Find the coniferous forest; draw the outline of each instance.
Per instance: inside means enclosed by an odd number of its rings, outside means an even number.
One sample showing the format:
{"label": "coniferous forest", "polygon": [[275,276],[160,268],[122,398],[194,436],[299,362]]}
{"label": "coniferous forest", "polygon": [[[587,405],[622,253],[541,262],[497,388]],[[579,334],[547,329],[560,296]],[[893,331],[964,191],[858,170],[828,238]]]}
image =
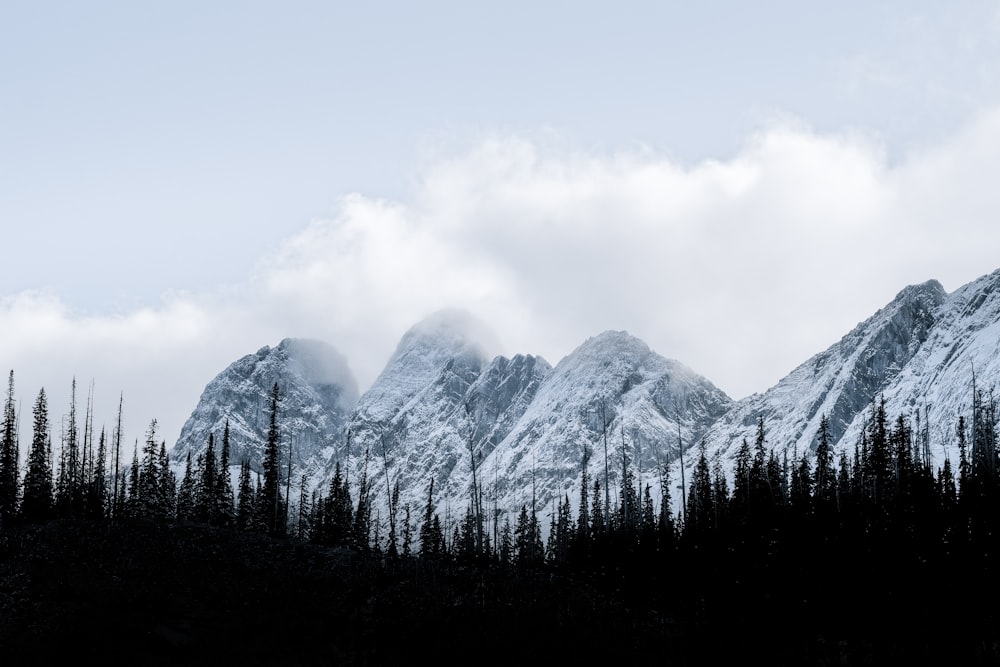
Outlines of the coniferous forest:
{"label": "coniferous forest", "polygon": [[[1000,453],[997,441],[997,403],[992,394],[975,391],[970,415],[956,415],[952,441],[960,463],[933,467],[926,426],[888,413],[876,396],[860,441],[834,452],[824,418],[812,450],[779,459],[762,419],[753,442],[743,440],[730,477],[697,446],[694,472],[673,504],[665,469],[661,490],[640,487],[625,455],[619,462],[625,482],[614,496],[581,465],[583,493],[545,515],[525,504],[511,521],[489,511],[474,483],[461,520],[449,530],[435,512],[435,488],[429,482],[424,507],[399,506],[397,490],[388,500],[388,521],[376,513],[368,479],[350,480],[338,467],[324,492],[291,487],[281,441],[278,386],[271,393],[268,439],[262,470],[232,459],[229,428],[210,436],[203,454],[186,460],[182,478],[176,480],[155,423],[129,452],[122,441],[120,410],[115,429],[95,433],[90,405],[78,416],[75,394],[57,443],[44,389],[33,402],[30,433],[19,433],[11,372],[0,434],[0,656],[50,663],[69,646],[80,661],[139,664],[375,664],[427,658],[444,661],[647,660],[684,665],[753,660],[776,664],[864,665],[941,660],[953,664],[996,664],[1000,659],[1000,627],[997,616],[1000,534]],[[232,464],[241,466],[235,489],[228,472]]]}

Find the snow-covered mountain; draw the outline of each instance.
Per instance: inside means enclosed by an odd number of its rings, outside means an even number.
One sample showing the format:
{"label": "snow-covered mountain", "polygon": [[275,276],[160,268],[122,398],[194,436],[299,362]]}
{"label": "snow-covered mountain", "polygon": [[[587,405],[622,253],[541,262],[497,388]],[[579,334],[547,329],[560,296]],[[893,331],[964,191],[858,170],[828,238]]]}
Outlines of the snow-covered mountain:
{"label": "snow-covered mountain", "polygon": [[956,462],[955,432],[959,414],[970,415],[973,369],[982,387],[993,388],[1000,375],[1000,270],[970,283],[949,294],[934,280],[904,288],[893,301],[863,322],[834,345],[803,363],[769,390],[741,400],[704,435],[708,457],[720,460],[724,470],[731,471],[742,438],[754,441],[758,420],[763,417],[768,447],[783,455],[815,451],[821,417],[825,414],[830,420],[830,436],[837,450],[852,449],[859,440],[875,401],[884,398],[889,417],[906,416],[914,428],[920,423],[930,432],[930,447],[934,465],[940,466],[946,456]]}
{"label": "snow-covered mountain", "polygon": [[309,474],[310,486],[325,491],[337,462],[346,468],[355,490],[363,476],[384,522],[391,488],[399,484],[401,504],[410,504],[413,511],[422,510],[431,478],[435,481],[435,505],[444,517],[455,517],[466,509],[474,477],[489,503],[504,514],[514,512],[533,497],[540,511],[565,494],[578,495],[583,457],[586,453],[591,479],[608,479],[614,496],[620,482],[622,456],[657,489],[662,466],[677,456],[679,443],[689,447],[733,403],[722,391],[678,362],[660,356],[626,332],[607,332],[588,340],[553,369],[543,358],[530,355],[488,357],[491,335],[484,325],[465,313],[444,310],[410,328],[373,386],[359,398],[345,361],[331,347],[312,341],[289,340],[238,360],[209,383],[172,453],[175,462],[204,449],[210,431],[220,435],[226,419],[230,419],[234,465],[245,455],[258,470],[268,428],[270,388],[277,380],[282,398],[279,412],[283,444],[293,444],[293,484],[297,487],[302,474]]}
{"label": "snow-covered mountain", "polygon": [[350,424],[350,456],[345,458],[355,479],[367,478],[377,505],[387,506],[390,489],[399,483],[401,504],[423,508],[430,480],[435,479],[435,505],[445,520],[463,513],[475,481],[490,506],[507,515],[533,500],[540,511],[567,493],[578,498],[584,453],[588,456],[590,479],[603,478],[606,462],[610,484],[619,485],[623,445],[630,461],[656,486],[662,465],[677,456],[679,441],[690,444],[727,410],[732,401],[722,391],[681,364],[655,354],[643,342],[623,332],[607,332],[585,342],[554,369],[543,359],[535,356],[496,357],[488,363],[470,333],[477,329],[450,314],[445,322],[422,323],[406,334],[382,375],[362,397]]}
{"label": "snow-covered mountain", "polygon": [[231,464],[236,466],[246,457],[255,469],[260,470],[270,422],[270,398],[273,385],[278,383],[280,400],[278,414],[282,441],[292,445],[293,466],[300,474],[306,471],[317,477],[323,473],[336,445],[342,440],[348,419],[358,400],[358,387],[344,357],[328,344],[313,340],[285,339],[273,348],[267,346],[234,362],[208,383],[193,413],[185,423],[170,457],[177,463],[182,462],[190,451],[194,457],[205,449],[210,432],[219,440],[228,419],[231,433]]}
{"label": "snow-covered mountain", "polygon": [[579,496],[583,460],[586,456],[590,480],[608,481],[612,496],[620,483],[622,455],[627,456],[633,471],[650,482],[658,497],[661,466],[678,456],[678,442],[687,447],[730,407],[732,400],[715,386],[680,363],[655,354],[644,342],[624,332],[609,331],[590,339],[561,361],[541,386],[534,401],[508,435],[483,462],[487,494],[495,490],[498,507],[510,511],[525,503],[530,508],[532,496],[540,510],[568,494],[572,499]]}
{"label": "snow-covered mountain", "polygon": [[420,508],[425,503],[428,483],[433,477],[442,504],[465,493],[471,470],[470,442],[480,460],[492,450],[520,418],[551,368],[542,358],[520,355],[510,359],[498,356],[490,362],[485,351],[491,335],[481,323],[461,311],[444,311],[422,321],[405,334],[387,366],[372,386],[361,398],[349,424],[349,456],[338,455],[338,460],[349,465],[353,479],[367,478],[376,503],[388,504],[389,490],[399,483],[401,503]]}
{"label": "snow-covered mountain", "polygon": [[[988,393],[1000,389],[1000,276],[999,269],[960,288],[948,296],[935,312],[935,322],[924,342],[883,393],[889,416],[907,415],[915,425],[918,409],[929,428],[931,456],[939,466],[946,456],[957,462],[956,428],[959,414],[971,418],[973,373],[980,388]],[[847,428],[843,441],[845,446],[852,446],[858,439],[865,420],[858,416]]]}
{"label": "snow-covered mountain", "polygon": [[834,442],[839,441],[849,426],[870,405],[873,398],[891,385],[928,337],[937,317],[937,311],[946,298],[945,290],[935,280],[903,289],[892,302],[861,323],[831,347],[807,360],[763,394],[755,394],[740,401],[704,435],[709,454],[731,461],[744,438],[753,443],[759,418],[763,418],[769,444],[791,454],[814,448],[821,417],[825,414],[830,422],[830,437]]}
{"label": "snow-covered mountain", "polygon": [[[454,520],[465,511],[475,477],[489,507],[509,516],[533,501],[543,515],[564,495],[577,502],[584,459],[591,479],[606,483],[613,503],[620,486],[623,456],[658,500],[664,467],[668,467],[671,488],[680,481],[679,452],[704,444],[709,457],[730,473],[741,439],[753,440],[762,417],[769,447],[790,455],[814,450],[821,417],[826,414],[836,448],[854,448],[874,400],[884,396],[890,416],[921,414],[922,423],[928,427],[935,465],[954,455],[954,433],[958,414],[969,414],[973,369],[981,385],[989,390],[1000,376],[1000,274],[999,270],[948,294],[936,280],[904,288],[892,301],[824,351],[807,360],[770,389],[735,403],[707,380],[676,361],[662,357],[625,332],[610,331],[591,338],[553,367],[538,356],[490,357],[491,335],[484,325],[461,311],[443,311],[423,320],[404,335],[381,375],[360,398],[344,359],[330,347],[313,341],[288,340],[237,361],[209,384],[172,453],[175,461],[204,448],[209,431],[219,435],[227,417],[233,434],[233,464],[245,455],[258,467],[268,425],[270,388],[276,380],[283,396],[281,414],[283,442],[293,444],[293,484],[304,472],[324,493],[336,462],[347,468],[355,492],[363,476],[384,523],[391,487],[399,484],[401,503],[421,512],[431,478],[438,512]],[[696,456],[686,455],[687,479]]]}

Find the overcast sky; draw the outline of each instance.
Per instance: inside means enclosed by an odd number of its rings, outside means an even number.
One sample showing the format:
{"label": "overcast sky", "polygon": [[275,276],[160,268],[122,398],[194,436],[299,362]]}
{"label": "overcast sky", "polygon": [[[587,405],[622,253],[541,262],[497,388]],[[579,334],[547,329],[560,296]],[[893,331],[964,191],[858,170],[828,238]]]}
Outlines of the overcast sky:
{"label": "overcast sky", "polygon": [[289,336],[319,337],[345,353],[363,391],[373,381],[407,327],[438,308],[464,307],[494,328],[502,353],[539,353],[554,364],[591,335],[622,328],[704,375],[736,399],[766,389],[889,301],[905,285],[936,277],[950,291],[1000,265],[1000,5],[996,2],[792,2],[614,3],[507,1],[486,8],[465,2],[5,2],[0,8],[0,369],[13,369],[26,431],[37,389],[45,386],[56,431],[75,376],[82,402],[93,381],[97,425],[112,425],[120,393],[124,394],[127,439],[141,438],[151,418],[171,445],[207,382],[234,359]]}

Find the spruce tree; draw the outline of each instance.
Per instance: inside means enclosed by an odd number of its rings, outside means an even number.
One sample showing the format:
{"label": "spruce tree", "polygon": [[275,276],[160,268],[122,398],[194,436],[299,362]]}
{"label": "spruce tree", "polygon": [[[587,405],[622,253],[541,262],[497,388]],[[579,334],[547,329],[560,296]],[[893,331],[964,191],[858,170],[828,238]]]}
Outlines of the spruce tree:
{"label": "spruce tree", "polygon": [[432,477],[429,483],[427,505],[426,503],[423,521],[419,532],[420,546],[420,554],[421,558],[433,558],[438,556],[438,543],[434,529],[433,496],[434,479]]}
{"label": "spruce tree", "polygon": [[168,457],[166,451],[166,442],[161,440],[158,456],[158,465],[159,481],[158,486],[159,496],[159,500],[161,507],[160,514],[160,518],[173,518],[176,510],[176,477],[170,466]]}
{"label": "spruce tree", "polygon": [[192,471],[191,452],[187,451],[185,470],[177,496],[177,506],[176,517],[179,522],[186,522],[192,520],[194,516],[194,494],[195,484]]}
{"label": "spruce tree", "polygon": [[590,510],[588,504],[588,495],[590,491],[589,484],[589,479],[587,467],[588,461],[588,457],[585,453],[582,464],[581,475],[581,488],[578,511],[576,538],[579,545],[585,550],[590,540]]}
{"label": "spruce tree", "polygon": [[162,477],[158,444],[156,440],[157,432],[157,420],[153,418],[147,431],[142,453],[142,460],[139,466],[136,491],[133,504],[136,517],[160,520],[166,517],[166,508],[161,487]]}
{"label": "spruce tree", "polygon": [[412,555],[412,537],[410,504],[408,503],[404,505],[404,520],[402,544],[402,555],[404,559],[409,559]]}
{"label": "spruce tree", "polygon": [[826,513],[830,512],[835,505],[836,499],[836,487],[837,483],[832,450],[829,440],[829,421],[824,413],[821,418],[818,444],[816,450],[816,466],[814,474],[814,495],[816,507]]}
{"label": "spruce tree", "polygon": [[104,519],[108,517],[110,509],[109,493],[107,481],[107,451],[105,430],[102,428],[99,438],[99,442],[97,456],[88,475],[86,501],[85,505],[87,516],[93,519]]}
{"label": "spruce tree", "polygon": [[260,511],[266,531],[272,535],[283,534],[284,530],[281,519],[284,515],[280,497],[280,459],[279,452],[280,442],[278,424],[279,384],[274,383],[271,393],[270,404],[270,420],[264,459],[263,463],[264,479],[261,498]]}
{"label": "spruce tree", "polygon": [[236,515],[236,526],[242,530],[248,531],[253,529],[254,523],[254,493],[251,478],[249,461],[244,459],[241,464],[238,487],[238,491]]}
{"label": "spruce tree", "polygon": [[229,421],[227,417],[224,428],[223,433],[219,467],[217,472],[216,489],[216,506],[218,514],[218,524],[224,526],[231,526],[234,519],[234,497],[230,469],[230,456],[231,450]]}
{"label": "spruce tree", "polygon": [[601,484],[599,479],[595,479],[593,486],[591,522],[591,539],[595,541],[604,537],[606,528],[602,503],[602,497]]}
{"label": "spruce tree", "polygon": [[17,509],[18,497],[19,476],[18,472],[19,450],[16,431],[16,414],[14,400],[14,377],[12,369],[9,374],[7,395],[5,403],[0,436],[0,526],[6,525],[15,514]]}
{"label": "spruce tree", "polygon": [[213,433],[209,433],[207,445],[201,467],[201,473],[197,489],[195,505],[195,514],[198,521],[213,525],[217,523],[218,513],[216,501],[218,492],[217,485],[216,459]]}
{"label": "spruce tree", "polygon": [[125,503],[126,511],[126,515],[135,518],[138,514],[140,468],[138,453],[138,444],[136,439],[134,444],[133,457],[129,475],[129,482],[127,491],[128,497]]}
{"label": "spruce tree", "polygon": [[732,496],[732,510],[735,520],[741,524],[747,524],[751,510],[751,467],[752,467],[749,443],[744,436],[736,457],[734,476],[734,488]]}
{"label": "spruce tree", "polygon": [[33,437],[28,457],[27,470],[24,481],[24,494],[21,508],[24,518],[29,521],[43,521],[52,517],[53,493],[52,473],[49,456],[49,426],[46,395],[43,388],[39,392],[33,408]]}

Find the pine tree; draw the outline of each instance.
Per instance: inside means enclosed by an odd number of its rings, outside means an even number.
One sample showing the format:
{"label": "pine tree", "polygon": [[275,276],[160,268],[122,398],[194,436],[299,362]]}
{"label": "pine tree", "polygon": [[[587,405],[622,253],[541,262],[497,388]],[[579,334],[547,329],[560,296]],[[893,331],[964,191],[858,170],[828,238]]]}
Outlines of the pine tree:
{"label": "pine tree", "polygon": [[595,479],[593,486],[591,522],[591,532],[592,540],[596,540],[604,537],[606,528],[602,503],[601,484],[599,479]]}
{"label": "pine tree", "polygon": [[394,485],[390,499],[390,522],[389,529],[390,531],[388,541],[387,556],[391,559],[395,560],[399,557],[397,539],[396,522],[395,518],[397,511],[399,500],[399,486],[398,481]]}
{"label": "pine tree", "polygon": [[539,552],[536,548],[536,542],[534,534],[534,523],[529,516],[526,505],[522,504],[514,532],[516,549],[516,561],[519,567],[526,567],[535,563],[540,559],[543,552]]}
{"label": "pine tree", "polygon": [[119,404],[117,422],[114,434],[114,473],[112,490],[111,513],[112,517],[117,520],[123,516],[125,510],[124,497],[125,493],[124,480],[120,479],[121,466],[120,455],[121,451],[122,425],[123,393],[121,394]]}
{"label": "pine tree", "polygon": [[836,489],[837,483],[832,451],[829,440],[829,421],[824,413],[821,417],[819,436],[819,440],[816,451],[816,467],[814,475],[814,495],[816,507],[828,513],[834,508],[836,500]]}
{"label": "pine tree", "polygon": [[642,508],[641,534],[641,542],[645,545],[650,545],[655,544],[657,519],[653,501],[649,484],[647,484],[644,489]]}
{"label": "pine tree", "polygon": [[950,460],[951,459],[945,458],[942,468],[938,476],[939,493],[942,502],[942,506],[946,513],[950,513],[954,511],[957,506],[958,500],[954,476]]}
{"label": "pine tree", "polygon": [[18,465],[19,459],[19,449],[16,430],[16,415],[14,399],[14,377],[12,369],[9,374],[7,398],[5,402],[2,427],[0,435],[0,526],[4,526],[13,518],[17,509],[19,485]]}
{"label": "pine tree", "polygon": [[249,460],[244,459],[241,465],[238,487],[238,492],[236,516],[236,524],[239,529],[246,531],[252,530],[255,523],[254,518],[254,492],[251,480]]}
{"label": "pine tree", "polygon": [[176,517],[179,522],[184,522],[191,521],[194,517],[194,498],[195,484],[192,471],[191,452],[187,452],[185,470],[177,496],[177,508]]}
{"label": "pine tree", "polygon": [[707,457],[705,444],[703,440],[699,448],[699,455],[691,482],[687,500],[688,504],[684,529],[685,535],[696,540],[703,536],[714,525],[715,509],[714,496],[710,470]]}
{"label": "pine tree", "polygon": [[164,493],[161,488],[162,476],[159,452],[156,440],[157,430],[157,421],[153,418],[146,434],[146,438],[143,448],[143,457],[138,472],[137,486],[133,506],[137,517],[159,520],[165,518],[167,509],[164,500]]}
{"label": "pine tree", "polygon": [[660,545],[668,545],[672,543],[674,536],[674,532],[675,526],[673,520],[671,511],[672,507],[672,500],[670,489],[669,462],[665,462],[662,466],[661,475],[661,502],[657,528],[658,528]]}
{"label": "pine tree", "polygon": [[412,539],[411,516],[411,512],[409,502],[404,507],[404,521],[402,547],[402,555],[404,559],[409,559],[412,555]]}
{"label": "pine tree", "polygon": [[588,495],[590,491],[589,484],[589,479],[587,467],[589,457],[585,453],[582,464],[580,494],[577,523],[577,541],[585,550],[590,540],[590,513],[588,505]]}
{"label": "pine tree", "polygon": [[420,557],[426,559],[433,558],[439,555],[438,550],[438,541],[435,534],[434,525],[433,502],[433,494],[434,480],[432,476],[429,484],[427,504],[425,508],[424,517],[419,533],[420,545]]}
{"label": "pine tree", "polygon": [[76,411],[76,381],[74,376],[71,386],[71,400],[68,426],[63,443],[60,474],[60,483],[57,489],[57,506],[60,514],[65,517],[75,516],[78,509],[77,501],[81,495],[79,488],[79,463],[80,459]]}
{"label": "pine tree", "polygon": [[130,469],[128,489],[127,488],[128,497],[125,503],[126,509],[126,515],[130,517],[136,517],[138,513],[139,490],[140,484],[140,467],[138,455],[138,446],[137,441],[134,444],[132,465]]}
{"label": "pine tree", "polygon": [[283,534],[284,530],[281,519],[284,515],[280,497],[280,469],[278,417],[279,390],[278,384],[274,383],[271,394],[270,403],[270,421],[263,465],[264,477],[260,509],[267,534],[276,535]]}
{"label": "pine tree", "polygon": [[324,526],[320,539],[323,544],[338,545],[345,544],[350,540],[353,523],[353,513],[349,486],[349,482],[342,473],[341,463],[338,461],[335,466],[334,474],[331,479],[328,496],[325,501]]}
{"label": "pine tree", "polygon": [[171,468],[170,469],[169,459],[166,452],[166,442],[161,440],[158,457],[158,468],[159,480],[158,484],[159,500],[161,507],[161,518],[172,518],[176,511],[176,477]]}
{"label": "pine tree", "polygon": [[721,459],[716,458],[713,464],[712,501],[713,499],[713,524],[717,530],[721,530],[728,524],[729,506],[731,501],[726,477],[722,469]]}
{"label": "pine tree", "polygon": [[959,468],[958,491],[960,502],[966,503],[967,498],[971,498],[970,487],[969,489],[970,469],[967,450],[966,427],[964,416],[960,415],[958,420],[957,429],[957,434],[959,453]]}
{"label": "pine tree", "polygon": [[202,461],[200,477],[196,486],[195,513],[196,520],[216,526],[218,516],[218,510],[216,502],[218,497],[216,463],[214,440],[214,433],[209,433],[207,446]]}
{"label": "pine tree", "polygon": [[97,457],[88,476],[86,506],[87,515],[94,519],[104,519],[108,517],[110,510],[109,492],[107,481],[107,451],[105,430],[102,428],[99,438]]}
{"label": "pine tree", "polygon": [[227,417],[223,433],[219,468],[217,472],[216,489],[216,506],[218,514],[218,524],[224,526],[232,526],[234,519],[234,497],[230,472],[230,454],[231,450],[229,421]]}
{"label": "pine tree", "polygon": [[43,521],[52,517],[53,495],[52,471],[49,456],[49,424],[46,398],[44,389],[41,389],[35,402],[33,412],[33,436],[28,458],[27,470],[24,481],[24,495],[21,508],[23,517],[29,521]]}
{"label": "pine tree", "polygon": [[793,455],[793,465],[789,493],[789,503],[794,512],[803,517],[812,514],[812,471],[807,457],[803,454],[798,460]]}
{"label": "pine tree", "polygon": [[505,568],[512,564],[514,556],[514,542],[512,530],[509,519],[509,517],[505,517],[504,524],[500,534],[499,557],[500,566]]}
{"label": "pine tree", "polygon": [[750,520],[751,506],[751,465],[750,446],[745,436],[736,457],[734,476],[734,489],[732,497],[733,514],[737,522],[744,524]]}
{"label": "pine tree", "polygon": [[308,489],[308,475],[302,474],[300,478],[299,501],[296,531],[297,538],[301,541],[308,541],[310,533],[310,524],[309,520],[311,513]]}

